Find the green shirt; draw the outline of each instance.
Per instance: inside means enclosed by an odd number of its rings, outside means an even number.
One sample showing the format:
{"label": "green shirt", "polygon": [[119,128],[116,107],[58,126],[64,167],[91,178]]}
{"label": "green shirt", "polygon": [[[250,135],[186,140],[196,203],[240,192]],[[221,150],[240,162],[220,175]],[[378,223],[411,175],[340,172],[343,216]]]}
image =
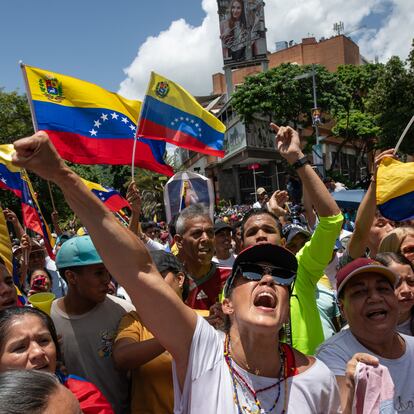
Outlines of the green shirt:
{"label": "green shirt", "polygon": [[324,341],[324,337],[321,320],[316,301],[316,293],[317,283],[324,273],[325,268],[331,260],[335,242],[340,233],[343,219],[342,213],[337,215],[329,217],[321,217],[316,229],[312,236],[310,241],[297,253],[296,257],[298,261],[298,271],[290,303],[292,334],[292,342],[294,348],[305,354],[313,355],[317,347]]}

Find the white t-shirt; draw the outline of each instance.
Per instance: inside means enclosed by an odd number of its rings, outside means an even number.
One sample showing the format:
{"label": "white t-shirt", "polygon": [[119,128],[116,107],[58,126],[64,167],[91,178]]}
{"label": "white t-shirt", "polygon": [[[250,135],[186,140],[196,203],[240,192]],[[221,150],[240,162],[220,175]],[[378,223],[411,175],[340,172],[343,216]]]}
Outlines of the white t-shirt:
{"label": "white t-shirt", "polygon": [[406,335],[413,336],[411,330],[411,317],[405,321],[397,326],[396,330],[400,333]]}
{"label": "white t-shirt", "polygon": [[[214,329],[199,315],[191,346],[187,371],[183,392],[181,393],[174,362],[173,363],[174,401],[174,414],[238,414],[238,409],[234,401],[233,383],[229,369],[223,355],[225,334]],[[334,376],[321,361],[316,360],[312,367],[305,372],[292,377],[288,378],[288,401],[287,408],[289,413],[312,414],[339,413],[339,394]],[[276,379],[253,375],[243,370],[235,364],[235,368],[254,390],[275,384]],[[261,392],[258,396],[265,413],[273,406],[278,388],[273,387],[269,391]],[[284,406],[285,382],[282,381],[279,400],[272,413],[281,412]],[[246,397],[249,405],[254,402],[252,395],[248,392],[243,393],[238,385],[238,397],[241,404],[246,405]]]}
{"label": "white t-shirt", "polygon": [[67,291],[67,285],[64,279],[62,278],[57,270],[55,262],[49,256],[45,256],[45,266],[47,270],[51,273],[52,279],[52,287],[51,292],[55,294],[56,298],[59,298],[64,297]]}
{"label": "white t-shirt", "polygon": [[403,356],[397,359],[389,359],[383,358],[375,354],[363,346],[353,335],[349,328],[337,334],[323,343],[316,352],[317,357],[323,361],[336,376],[345,376],[346,365],[355,353],[361,352],[371,354],[378,358],[381,364],[387,367],[389,371],[395,386],[394,407],[398,412],[405,413],[414,413],[414,383],[413,379],[414,367],[414,338],[406,335],[401,335],[406,344],[406,351]]}
{"label": "white t-shirt", "polygon": [[218,264],[219,268],[220,267],[232,268],[234,262],[237,256],[231,253],[228,259],[218,259],[215,255],[212,259],[213,262]]}
{"label": "white t-shirt", "polygon": [[148,238],[146,243],[145,244],[148,250],[151,251],[165,250],[165,246],[162,244],[150,238]]}

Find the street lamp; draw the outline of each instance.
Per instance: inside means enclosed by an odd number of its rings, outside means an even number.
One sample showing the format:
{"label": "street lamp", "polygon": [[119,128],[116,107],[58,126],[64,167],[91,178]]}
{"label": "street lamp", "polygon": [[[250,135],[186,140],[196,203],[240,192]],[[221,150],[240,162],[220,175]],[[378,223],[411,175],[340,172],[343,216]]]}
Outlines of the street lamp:
{"label": "street lamp", "polygon": [[307,78],[312,77],[313,93],[314,108],[312,110],[313,125],[315,129],[316,144],[313,148],[313,163],[318,169],[321,175],[324,176],[323,156],[322,147],[320,143],[320,140],[318,124],[320,120],[313,116],[318,110],[317,103],[316,80],[316,73],[315,66],[316,65],[312,64],[312,69],[311,71],[294,77],[293,79],[296,80],[306,79]]}

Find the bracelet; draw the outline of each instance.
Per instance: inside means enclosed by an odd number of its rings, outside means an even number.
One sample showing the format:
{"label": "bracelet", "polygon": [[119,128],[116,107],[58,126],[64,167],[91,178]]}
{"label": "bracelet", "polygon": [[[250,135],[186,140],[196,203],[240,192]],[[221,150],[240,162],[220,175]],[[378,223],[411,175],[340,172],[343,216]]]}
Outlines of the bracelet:
{"label": "bracelet", "polygon": [[310,164],[310,162],[307,157],[308,156],[304,156],[296,161],[296,162],[292,164],[292,167],[296,170],[302,167],[307,164]]}

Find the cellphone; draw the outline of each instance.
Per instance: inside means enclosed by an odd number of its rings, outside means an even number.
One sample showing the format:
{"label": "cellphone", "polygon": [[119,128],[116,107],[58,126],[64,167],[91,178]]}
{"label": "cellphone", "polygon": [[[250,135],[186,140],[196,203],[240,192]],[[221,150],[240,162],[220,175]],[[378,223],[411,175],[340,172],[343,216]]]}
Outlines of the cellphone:
{"label": "cellphone", "polygon": [[46,277],[44,276],[39,276],[35,278],[32,283],[32,286],[38,288],[44,288],[46,285]]}

